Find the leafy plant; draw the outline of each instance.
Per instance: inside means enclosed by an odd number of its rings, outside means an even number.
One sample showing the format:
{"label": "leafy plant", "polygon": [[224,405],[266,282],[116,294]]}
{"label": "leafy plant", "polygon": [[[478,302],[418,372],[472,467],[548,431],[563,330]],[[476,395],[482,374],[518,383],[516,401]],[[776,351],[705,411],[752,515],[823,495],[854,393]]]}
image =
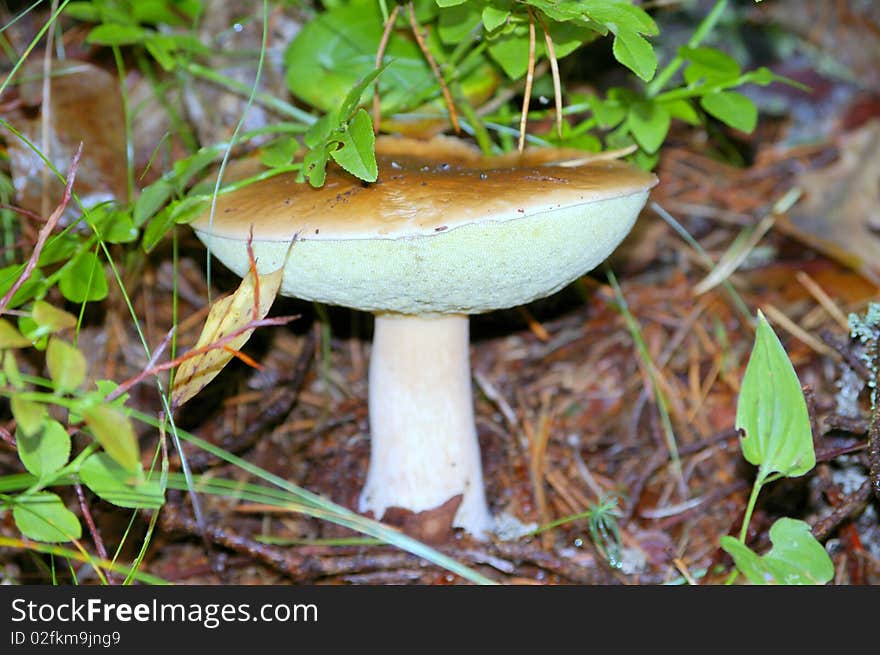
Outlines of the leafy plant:
{"label": "leafy plant", "polygon": [[[49,335],[44,357],[49,379],[35,378],[20,373],[16,351],[33,343],[9,323],[4,323],[0,354],[3,366],[2,380],[3,394],[9,397],[12,415],[16,423],[15,442],[22,465],[33,477],[31,484],[18,495],[2,495],[3,504],[11,509],[17,526],[24,536],[42,542],[65,542],[79,539],[82,531],[79,519],[49,487],[78,480],[107,502],[124,507],[158,508],[164,501],[164,486],[159,483],[157,474],[146,474],[141,464],[140,451],[132,422],[127,413],[124,396],[111,403],[106,401],[116,384],[100,380],[90,390],[86,386],[88,367],[85,355],[62,335],[78,322],[75,317],[37,301],[29,315],[37,333]],[[71,434],[86,434],[92,441],[71,458],[73,450]],[[56,418],[59,413],[67,417],[65,422]]]}
{"label": "leafy plant", "polygon": [[755,342],[743,380],[737,407],[736,426],[742,432],[741,449],[746,460],[758,468],[738,539],[724,535],[720,540],[721,547],[733,557],[738,570],[753,584],[824,584],[833,577],[833,564],[822,546],[811,535],[809,526],[802,521],[789,518],[779,518],[769,530],[773,548],[763,556],[756,555],[745,543],[748,527],[760,490],[767,484],[784,477],[798,477],[810,471],[815,464],[812,430],[804,397],[795,371],[782,345],[763,314],[759,310]]}
{"label": "leafy plant", "polygon": [[64,10],[67,16],[83,21],[97,24],[86,37],[86,42],[93,45],[112,46],[142,46],[162,68],[169,71],[175,68],[181,55],[194,54],[206,54],[211,52],[192,35],[162,32],[158,26],[182,26],[197,18],[203,9],[200,0],[91,0],[87,2],[69,2]]}
{"label": "leafy plant", "polygon": [[619,494],[611,492],[604,495],[594,503],[590,503],[587,513],[588,529],[592,541],[598,551],[612,567],[619,568],[622,564],[622,543],[618,520],[622,515],[619,505],[620,499]]}

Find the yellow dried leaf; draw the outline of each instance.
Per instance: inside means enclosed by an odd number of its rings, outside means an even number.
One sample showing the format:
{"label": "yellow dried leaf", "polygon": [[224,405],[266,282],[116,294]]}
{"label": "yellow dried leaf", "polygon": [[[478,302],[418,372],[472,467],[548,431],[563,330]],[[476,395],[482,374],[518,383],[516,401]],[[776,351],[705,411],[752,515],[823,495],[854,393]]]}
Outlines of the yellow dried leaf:
{"label": "yellow dried leaf", "polygon": [[4,319],[0,319],[0,350],[11,348],[19,348],[31,346],[32,344],[31,340],[25,337],[10,323]]}
{"label": "yellow dried leaf", "polygon": [[32,310],[32,317],[35,323],[46,330],[50,333],[54,333],[69,328],[74,328],[77,324],[77,317],[42,300],[36,300]]}
{"label": "yellow dried leaf", "polygon": [[[244,329],[253,321],[265,318],[279,290],[283,274],[283,268],[268,274],[256,276],[252,267],[233,294],[215,301],[210,310],[200,337],[191,352],[196,353],[182,362],[178,368],[172,390],[172,407],[178,407],[194,396],[212,380],[247,341],[253,332],[253,328]],[[232,335],[236,335],[227,341],[219,342]]]}

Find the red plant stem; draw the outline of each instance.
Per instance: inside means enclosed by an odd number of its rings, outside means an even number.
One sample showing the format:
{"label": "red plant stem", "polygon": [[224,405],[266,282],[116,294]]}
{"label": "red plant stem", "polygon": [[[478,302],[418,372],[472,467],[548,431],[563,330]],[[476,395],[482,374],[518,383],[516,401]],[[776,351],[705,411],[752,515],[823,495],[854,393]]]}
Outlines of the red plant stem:
{"label": "red plant stem", "polygon": [[[86,523],[100,558],[105,561],[109,561],[106,549],[95,524],[87,503],[81,484],[77,483],[73,485],[74,487],[83,517]],[[111,571],[107,570],[105,574],[109,584],[115,584]]]}
{"label": "red plant stem", "polygon": [[29,259],[22,274],[10,288],[0,301],[0,315],[4,314],[8,306],[15,294],[33,273],[46,242],[56,226],[72,197],[72,189],[82,152],[83,145],[81,141],[72,159],[71,165],[62,199],[39,232],[33,253]]}
{"label": "red plant stem", "polygon": [[105,397],[105,402],[110,402],[124,394],[131,388],[146,378],[175,367],[190,358],[204,354],[212,350],[226,347],[228,343],[247,331],[262,327],[274,325],[283,325],[297,318],[297,315],[276,317],[250,321],[240,328],[211,343],[198,348],[194,348],[173,360],[146,368],[135,376],[123,382]]}

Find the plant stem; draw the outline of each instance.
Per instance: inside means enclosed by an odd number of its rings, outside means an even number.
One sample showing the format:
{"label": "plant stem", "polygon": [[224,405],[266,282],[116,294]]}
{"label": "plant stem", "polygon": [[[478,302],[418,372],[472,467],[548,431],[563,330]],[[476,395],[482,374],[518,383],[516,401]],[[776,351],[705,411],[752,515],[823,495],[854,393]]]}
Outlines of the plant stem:
{"label": "plant stem", "polygon": [[766,480],[766,476],[760,469],[754,483],[743,519],[739,537],[739,541],[745,545],[745,541],[747,534],[748,528],[755,505],[756,505],[757,497]]}
{"label": "plant stem", "polygon": [[[727,0],[719,0],[699,25],[687,43],[687,47],[692,48],[697,47],[715,27],[721,15],[727,9]],[[680,55],[676,55],[652,81],[646,86],[646,97],[651,98],[657,95],[675,74],[685,61]]]}
{"label": "plant stem", "polygon": [[[271,95],[264,92],[257,92],[254,96],[254,100],[260,104],[278,113],[310,125],[318,121],[315,116]],[[229,90],[247,97],[252,93],[252,87],[238,82],[211,69],[196,63],[188,63],[184,66],[188,72],[195,76],[200,77],[217,84]]]}

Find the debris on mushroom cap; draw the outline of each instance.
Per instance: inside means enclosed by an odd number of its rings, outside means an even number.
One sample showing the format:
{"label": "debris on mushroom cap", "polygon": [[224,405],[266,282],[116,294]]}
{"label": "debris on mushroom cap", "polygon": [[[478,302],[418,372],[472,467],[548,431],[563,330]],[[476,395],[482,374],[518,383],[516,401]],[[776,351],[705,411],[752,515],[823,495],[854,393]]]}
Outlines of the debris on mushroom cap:
{"label": "debris on mushroom cap", "polygon": [[[248,262],[244,244],[253,226],[253,246],[260,272],[279,269],[287,261],[281,294],[369,311],[409,314],[481,312],[519,305],[555,292],[605,259],[629,231],[657,180],[654,175],[619,161],[596,161],[577,167],[497,164],[496,160],[448,143],[415,155],[401,153],[385,154],[387,143],[378,148],[380,176],[374,184],[365,184],[331,165],[324,186],[318,189],[295,181],[295,174],[280,175],[218,197],[212,221],[206,213],[191,224],[216,257],[239,275],[246,274]],[[298,242],[287,260],[288,245],[296,234]]]}

